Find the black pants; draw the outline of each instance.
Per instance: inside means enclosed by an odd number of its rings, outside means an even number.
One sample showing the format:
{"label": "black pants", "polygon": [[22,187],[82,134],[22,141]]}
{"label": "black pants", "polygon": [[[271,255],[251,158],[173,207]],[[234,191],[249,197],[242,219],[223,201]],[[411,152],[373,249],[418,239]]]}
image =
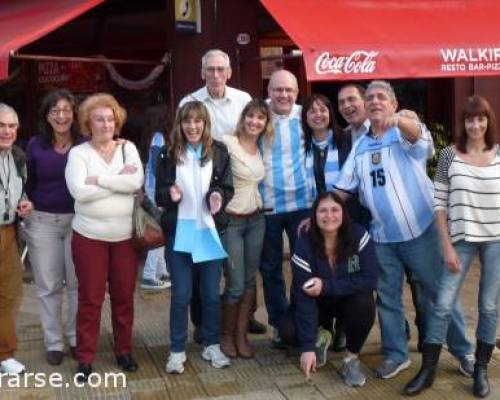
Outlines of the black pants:
{"label": "black pants", "polygon": [[[318,325],[331,327],[333,318],[337,318],[341,321],[346,333],[346,346],[348,351],[352,353],[359,353],[366,340],[371,329],[374,323],[375,315],[375,304],[374,297],[372,292],[362,292],[351,295],[340,297],[319,297],[316,302],[318,309]],[[280,329],[280,336],[286,343],[295,346],[299,343],[296,335],[295,314],[295,306],[293,303],[288,309],[282,321]]]}

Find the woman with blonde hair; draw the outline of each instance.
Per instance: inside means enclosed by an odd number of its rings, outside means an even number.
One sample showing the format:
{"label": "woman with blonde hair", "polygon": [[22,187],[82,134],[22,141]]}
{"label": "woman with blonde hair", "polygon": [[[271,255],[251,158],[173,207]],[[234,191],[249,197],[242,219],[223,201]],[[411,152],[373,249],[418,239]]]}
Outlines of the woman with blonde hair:
{"label": "woman with blonde hair", "polygon": [[207,109],[200,101],[186,102],[178,111],[174,124],[171,145],[163,148],[158,159],[156,186],[156,203],[165,209],[162,226],[167,235],[166,254],[171,273],[172,291],[170,311],[170,329],[171,347],[166,369],[167,373],[183,373],[186,359],[185,349],[188,324],[188,309],[191,299],[194,274],[198,273],[202,312],[201,328],[204,348],[201,356],[216,368],[228,366],[230,362],[220,349],[219,342],[220,312],[220,301],[219,288],[221,277],[222,261],[227,255],[222,246],[219,234],[227,225],[227,216],[224,212],[226,205],[233,196],[233,187],[229,155],[225,145],[212,139],[210,128],[210,119]]}
{"label": "woman with blonde hair", "polygon": [[70,152],[65,174],[68,187],[75,200],[75,215],[72,225],[73,230],[72,249],[78,283],[77,339],[76,356],[78,363],[77,373],[79,380],[86,381],[92,370],[100,332],[101,309],[106,290],[106,283],[110,294],[115,355],[117,364],[125,371],[134,372],[139,367],[132,356],[133,299],[138,268],[138,257],[132,243],[132,217],[135,192],[142,186],[144,174],[137,149],[131,142],[117,141],[118,136],[126,118],[126,112],[110,94],[100,93],[88,97],[79,107],[79,120],[81,133],[89,137],[89,141],[73,148]]}
{"label": "woman with blonde hair", "polygon": [[248,325],[253,312],[256,286],[256,273],[260,263],[265,227],[265,220],[262,211],[262,201],[258,186],[265,176],[264,164],[258,146],[260,140],[271,141],[274,133],[270,110],[266,102],[255,98],[245,106],[239,119],[235,135],[224,135],[223,140],[229,150],[235,193],[225,210],[230,220],[223,239],[229,257],[224,298],[221,349],[229,357],[240,356],[246,358],[253,357],[253,351],[247,339]]}

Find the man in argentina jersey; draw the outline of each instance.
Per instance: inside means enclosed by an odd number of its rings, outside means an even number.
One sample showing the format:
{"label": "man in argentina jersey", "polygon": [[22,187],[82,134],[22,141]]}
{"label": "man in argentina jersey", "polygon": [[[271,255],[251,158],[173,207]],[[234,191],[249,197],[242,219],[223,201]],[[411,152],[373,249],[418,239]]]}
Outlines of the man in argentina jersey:
{"label": "man in argentina jersey", "polygon": [[[285,284],[282,271],[283,253],[283,230],[287,235],[292,253],[296,239],[298,226],[301,220],[309,216],[309,212],[312,202],[306,178],[304,136],[301,126],[301,107],[295,104],[298,92],[297,78],[287,70],[280,70],[273,73],[269,81],[268,92],[274,120],[275,135],[271,143],[262,143],[261,147],[266,174],[260,188],[264,206],[267,212],[266,217],[266,228],[261,266],[265,301],[270,325],[277,328],[288,306]],[[281,342],[275,330],[274,344],[279,347]]]}
{"label": "man in argentina jersey", "polygon": [[[369,132],[357,141],[338,178],[336,188],[348,193],[359,192],[360,202],[370,210],[372,217],[370,233],[374,241],[380,269],[377,293],[377,306],[381,330],[384,360],[375,372],[382,378],[391,378],[410,365],[405,330],[404,308],[402,302],[402,287],[405,267],[416,275],[422,286],[423,309],[427,310],[435,295],[442,266],[441,246],[435,225],[432,205],[433,186],[425,171],[426,160],[434,154],[433,142],[430,132],[413,119],[396,113],[397,102],[393,88],[386,81],[372,81],[365,92],[365,105],[371,125]],[[462,371],[471,368],[470,359],[473,349],[465,334],[465,322],[457,300],[450,324],[448,336],[448,349],[459,360]]]}

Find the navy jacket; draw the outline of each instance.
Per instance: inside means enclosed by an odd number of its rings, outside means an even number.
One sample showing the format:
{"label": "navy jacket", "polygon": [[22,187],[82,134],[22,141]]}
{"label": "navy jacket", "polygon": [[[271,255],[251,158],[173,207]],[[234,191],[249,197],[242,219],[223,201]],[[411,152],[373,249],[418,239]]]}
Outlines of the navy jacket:
{"label": "navy jacket", "polygon": [[[295,246],[295,251],[291,259],[292,271],[291,303],[294,311],[294,316],[297,338],[301,352],[314,351],[318,324],[318,312],[317,301],[324,297],[342,297],[361,292],[376,290],[378,269],[378,264],[373,243],[368,233],[359,225],[354,225],[354,241],[356,250],[355,254],[347,259],[337,263],[333,272],[326,258],[321,258],[311,248],[309,234],[304,234],[299,237]],[[302,288],[303,284],[312,277],[319,277],[322,281],[323,287],[322,292],[318,298],[307,295]]]}

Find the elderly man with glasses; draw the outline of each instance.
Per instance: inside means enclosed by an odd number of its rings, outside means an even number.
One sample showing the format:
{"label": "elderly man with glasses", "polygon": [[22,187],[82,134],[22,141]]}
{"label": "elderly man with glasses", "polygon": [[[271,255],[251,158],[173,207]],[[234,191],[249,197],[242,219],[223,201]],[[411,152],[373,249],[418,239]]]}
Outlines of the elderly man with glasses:
{"label": "elderly man with glasses", "polygon": [[16,111],[12,107],[0,102],[0,373],[9,374],[19,374],[25,371],[25,366],[13,358],[16,345],[15,321],[18,310],[22,292],[22,267],[16,237],[16,222],[21,218],[27,217],[33,209],[32,203],[24,198],[24,183],[26,179],[26,163],[24,153],[12,143],[16,140],[19,123]]}

